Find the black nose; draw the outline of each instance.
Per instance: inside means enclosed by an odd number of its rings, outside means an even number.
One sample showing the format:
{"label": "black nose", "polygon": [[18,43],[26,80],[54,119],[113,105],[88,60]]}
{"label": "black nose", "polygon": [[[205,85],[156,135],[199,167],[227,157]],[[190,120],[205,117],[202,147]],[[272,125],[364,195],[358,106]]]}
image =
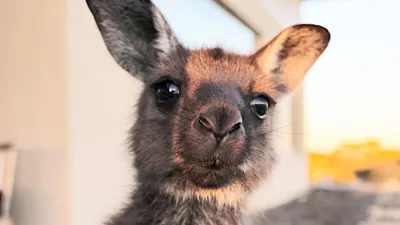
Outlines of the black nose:
{"label": "black nose", "polygon": [[242,130],[242,118],[239,110],[233,108],[221,107],[211,107],[201,112],[195,122],[195,126],[198,131],[205,134],[210,132],[216,137],[217,141],[221,141],[225,140],[225,137],[230,136],[234,137],[238,133]]}
{"label": "black nose", "polygon": [[371,177],[371,170],[367,169],[363,170],[356,170],[354,173],[356,176],[358,178],[365,181],[369,180]]}

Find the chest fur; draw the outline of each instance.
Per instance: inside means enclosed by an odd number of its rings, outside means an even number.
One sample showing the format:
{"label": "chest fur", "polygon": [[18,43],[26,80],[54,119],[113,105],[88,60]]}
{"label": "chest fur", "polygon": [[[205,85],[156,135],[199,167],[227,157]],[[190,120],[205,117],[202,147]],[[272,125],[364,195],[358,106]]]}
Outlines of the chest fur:
{"label": "chest fur", "polygon": [[190,200],[177,202],[171,199],[162,198],[152,199],[150,202],[148,198],[143,199],[143,196],[135,201],[111,221],[106,225],[247,225],[244,221],[243,214],[241,210],[235,207],[218,207],[213,203],[194,201],[196,200]]}
{"label": "chest fur", "polygon": [[176,206],[167,210],[160,210],[154,217],[158,219],[151,224],[156,225],[244,225],[242,215],[237,209],[228,208],[224,208],[216,209],[215,207],[204,205],[196,205],[184,204],[182,205]]}

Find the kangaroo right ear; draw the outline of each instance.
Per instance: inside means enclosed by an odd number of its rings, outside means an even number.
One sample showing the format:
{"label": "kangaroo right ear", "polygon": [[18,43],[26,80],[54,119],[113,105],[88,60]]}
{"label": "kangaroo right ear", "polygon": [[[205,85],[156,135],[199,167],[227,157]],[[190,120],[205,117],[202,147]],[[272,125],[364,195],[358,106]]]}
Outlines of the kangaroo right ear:
{"label": "kangaroo right ear", "polygon": [[149,0],[86,0],[87,3],[109,51],[117,63],[129,73],[143,81],[147,70],[153,65],[176,49],[179,44],[173,32],[163,16],[154,4]]}

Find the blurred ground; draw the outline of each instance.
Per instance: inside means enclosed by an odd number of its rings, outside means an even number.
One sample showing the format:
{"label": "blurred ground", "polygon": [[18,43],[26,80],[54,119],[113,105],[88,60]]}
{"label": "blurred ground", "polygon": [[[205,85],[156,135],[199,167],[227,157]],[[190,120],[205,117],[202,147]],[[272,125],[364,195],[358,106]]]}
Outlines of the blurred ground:
{"label": "blurred ground", "polygon": [[398,192],[376,193],[367,193],[354,190],[338,188],[337,189],[313,188],[304,196],[279,207],[268,211],[265,214],[267,221],[256,225],[400,225],[400,189]]}

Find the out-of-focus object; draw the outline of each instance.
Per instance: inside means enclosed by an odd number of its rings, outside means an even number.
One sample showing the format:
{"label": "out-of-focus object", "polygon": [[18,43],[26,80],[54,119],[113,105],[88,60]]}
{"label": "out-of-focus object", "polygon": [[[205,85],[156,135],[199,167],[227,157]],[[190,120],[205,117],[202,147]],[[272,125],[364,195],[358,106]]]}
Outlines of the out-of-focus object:
{"label": "out-of-focus object", "polygon": [[396,191],[400,191],[400,160],[389,163],[374,165],[353,171],[357,179],[362,186],[363,190],[370,191],[389,192]]}
{"label": "out-of-focus object", "polygon": [[399,149],[387,148],[381,145],[379,141],[368,140],[358,143],[344,143],[329,154],[324,154],[313,152],[309,153],[309,176],[311,183],[316,185],[329,180],[336,183],[346,184],[349,185],[361,183],[354,171],[372,168],[377,168],[374,170],[379,170],[385,174],[384,170],[390,171],[392,167],[394,172],[397,171],[400,166],[396,166],[396,161],[400,161],[400,153]]}
{"label": "out-of-focus object", "polygon": [[[273,209],[269,209],[264,215],[268,220],[268,224],[279,225],[323,225],[327,224],[342,225],[400,225],[400,191],[396,192],[395,191],[382,193],[383,192],[360,192],[356,190],[348,189],[346,190],[343,186],[339,185],[339,187],[317,187],[313,188],[303,196]],[[264,225],[267,223],[257,223],[253,225]]]}
{"label": "out-of-focus object", "polygon": [[16,148],[10,143],[0,142],[0,225],[13,225],[12,219],[10,216],[10,207],[13,189],[14,186],[15,170],[17,155]]}

